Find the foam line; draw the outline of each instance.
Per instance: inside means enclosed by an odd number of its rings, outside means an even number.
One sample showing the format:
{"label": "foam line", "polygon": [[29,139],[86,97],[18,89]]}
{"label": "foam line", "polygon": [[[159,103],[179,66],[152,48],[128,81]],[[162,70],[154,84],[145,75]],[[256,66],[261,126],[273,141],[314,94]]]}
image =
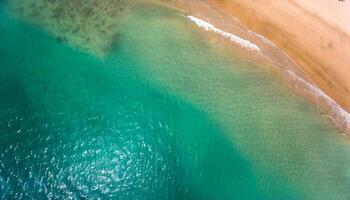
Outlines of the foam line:
{"label": "foam line", "polygon": [[302,84],[306,87],[307,91],[308,91],[313,95],[315,95],[318,100],[324,100],[331,110],[331,113],[330,113],[333,118],[333,120],[336,120],[336,124],[340,124],[341,126],[347,128],[345,129],[350,130],[350,113],[349,113],[345,110],[337,103],[330,97],[322,91],[322,90],[296,75],[295,73],[289,70],[287,70],[287,72],[293,79]]}
{"label": "foam line", "polygon": [[207,31],[211,31],[221,35],[226,38],[235,43],[249,50],[260,51],[260,48],[255,44],[247,40],[241,38],[233,34],[229,33],[217,28],[213,25],[207,22],[195,17],[187,15],[186,17],[192,22],[196,24],[198,26],[206,30]]}
{"label": "foam line", "polygon": [[[286,70],[290,77],[300,84],[302,84],[310,95],[315,97],[319,101],[325,101],[326,105],[330,111],[330,115],[334,121],[337,126],[341,126],[338,128],[345,128],[348,132],[350,129],[350,114],[345,110],[336,102],[319,88],[300,77],[290,70]],[[243,47],[249,49],[247,50],[261,51],[259,47],[255,44],[247,40],[241,38],[235,35],[221,30],[217,28],[213,25],[207,22],[193,16],[187,15],[186,17],[192,22],[199,26],[207,31],[211,31],[216,33]],[[255,34],[266,42],[270,43],[271,45],[275,46],[271,41],[262,36],[255,33]],[[255,32],[249,31],[253,34]]]}

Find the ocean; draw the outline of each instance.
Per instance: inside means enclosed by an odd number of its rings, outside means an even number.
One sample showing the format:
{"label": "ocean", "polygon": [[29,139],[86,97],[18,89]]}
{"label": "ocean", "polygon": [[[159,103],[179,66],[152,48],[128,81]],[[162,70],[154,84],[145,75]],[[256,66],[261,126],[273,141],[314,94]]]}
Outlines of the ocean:
{"label": "ocean", "polygon": [[211,199],[350,199],[350,147],[346,138],[340,135],[330,120],[313,105],[295,94],[272,72],[263,66],[240,57],[223,45],[210,43],[200,30],[181,13],[152,4],[148,6],[132,9],[120,22],[117,36],[110,53],[102,58],[58,38],[41,27],[13,17],[4,5],[0,4],[0,129],[0,199],[182,199],[197,200]]}

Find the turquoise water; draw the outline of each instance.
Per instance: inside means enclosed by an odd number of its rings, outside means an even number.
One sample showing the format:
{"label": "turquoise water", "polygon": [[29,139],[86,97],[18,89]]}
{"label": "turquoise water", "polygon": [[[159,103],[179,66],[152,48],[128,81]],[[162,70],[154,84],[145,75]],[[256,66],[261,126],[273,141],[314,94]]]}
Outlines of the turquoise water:
{"label": "turquoise water", "polygon": [[[227,194],[223,192],[217,194],[223,197],[237,194],[248,197],[255,197],[249,191],[254,188],[254,178],[249,169],[249,165],[230,144],[220,134],[216,127],[205,115],[186,102],[162,93],[139,79],[131,69],[137,65],[127,51],[118,49],[113,56],[103,61],[73,49],[67,45],[60,43],[41,30],[9,19],[2,13],[0,26],[2,42],[1,49],[1,91],[1,123],[1,171],[0,186],[2,199],[15,198],[79,198],[154,199],[201,199],[210,198],[210,191],[215,191],[219,180],[224,184],[239,184],[229,179],[235,176],[227,174],[232,171],[240,175],[238,180],[244,180],[244,184]],[[211,159],[225,160],[228,166],[223,166],[219,163],[211,162]],[[209,187],[205,189],[198,186],[202,184]],[[218,150],[220,154],[215,155]]]}
{"label": "turquoise water", "polygon": [[349,199],[350,175],[350,149],[329,121],[319,115],[317,110],[284,88],[279,81],[253,64],[239,59],[228,53],[222,55],[220,47],[211,44],[183,17],[173,12],[155,7],[135,11],[126,18],[113,51],[108,57],[101,59],[59,41],[43,30],[12,18],[3,10],[0,14],[0,199],[220,199]]}

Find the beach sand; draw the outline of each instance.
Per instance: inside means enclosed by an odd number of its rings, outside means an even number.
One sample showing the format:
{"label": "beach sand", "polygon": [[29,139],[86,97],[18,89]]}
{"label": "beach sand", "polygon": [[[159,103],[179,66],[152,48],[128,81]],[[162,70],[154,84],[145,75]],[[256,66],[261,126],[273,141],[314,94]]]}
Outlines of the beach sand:
{"label": "beach sand", "polygon": [[283,50],[296,62],[298,66],[314,83],[339,104],[348,112],[350,111],[350,56],[349,15],[347,9],[349,8],[350,2],[343,2],[326,0],[319,4],[319,1],[296,1],[292,0],[284,1],[271,1],[267,0],[251,1],[239,1],[233,0],[227,1],[208,0],[207,3],[219,11],[228,13],[236,17],[250,29],[267,38]]}

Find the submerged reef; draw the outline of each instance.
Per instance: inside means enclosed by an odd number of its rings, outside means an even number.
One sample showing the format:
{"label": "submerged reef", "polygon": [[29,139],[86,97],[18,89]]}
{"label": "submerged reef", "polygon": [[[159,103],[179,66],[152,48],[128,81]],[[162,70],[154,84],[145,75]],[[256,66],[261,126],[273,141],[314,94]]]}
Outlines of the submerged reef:
{"label": "submerged reef", "polygon": [[15,16],[34,24],[44,28],[53,34],[59,42],[68,42],[74,45],[98,56],[102,57],[108,54],[113,46],[116,42],[118,31],[118,23],[120,23],[120,17],[129,9],[143,0],[130,1],[126,0],[40,0],[9,0],[9,7]]}

